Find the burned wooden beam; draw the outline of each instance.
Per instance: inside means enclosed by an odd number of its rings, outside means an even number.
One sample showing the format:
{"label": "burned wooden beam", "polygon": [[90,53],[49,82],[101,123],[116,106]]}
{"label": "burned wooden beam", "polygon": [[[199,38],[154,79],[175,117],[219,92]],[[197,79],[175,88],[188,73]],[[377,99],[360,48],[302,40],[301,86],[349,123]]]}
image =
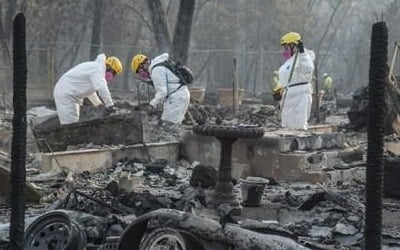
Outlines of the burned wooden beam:
{"label": "burned wooden beam", "polygon": [[60,125],[57,118],[51,119],[37,125],[32,128],[40,150],[44,152],[61,151],[66,150],[68,146],[73,145],[85,144],[92,143],[98,145],[103,145],[134,144],[142,141],[142,135],[140,132],[141,121],[138,112],[128,114],[114,115],[102,118],[64,125]]}

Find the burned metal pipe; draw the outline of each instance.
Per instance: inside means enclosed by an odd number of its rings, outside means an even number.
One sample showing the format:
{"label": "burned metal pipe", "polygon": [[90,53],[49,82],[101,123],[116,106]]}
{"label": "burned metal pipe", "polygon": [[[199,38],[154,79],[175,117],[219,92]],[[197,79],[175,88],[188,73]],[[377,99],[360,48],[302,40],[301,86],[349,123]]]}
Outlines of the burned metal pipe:
{"label": "burned metal pipe", "polygon": [[23,13],[18,13],[14,20],[13,29],[13,73],[13,108],[14,112],[12,126],[13,124],[13,132],[11,154],[11,185],[12,189],[11,202],[10,235],[10,249],[15,250],[19,250],[23,249],[24,235],[25,193],[26,173],[25,165],[26,157],[26,131],[27,127],[26,118],[26,94],[27,72],[26,43],[26,32],[25,17]]}
{"label": "burned metal pipe", "polygon": [[383,150],[384,144],[383,140],[384,132],[385,104],[385,90],[387,82],[387,57],[388,35],[387,27],[385,22],[379,22],[374,24],[372,28],[371,49],[369,79],[369,87],[368,85],[369,95],[368,122],[368,142],[367,159],[366,182],[366,206],[365,229],[365,249],[369,249],[378,250],[382,248],[381,242],[382,242],[381,232],[382,228],[382,201],[383,179]]}

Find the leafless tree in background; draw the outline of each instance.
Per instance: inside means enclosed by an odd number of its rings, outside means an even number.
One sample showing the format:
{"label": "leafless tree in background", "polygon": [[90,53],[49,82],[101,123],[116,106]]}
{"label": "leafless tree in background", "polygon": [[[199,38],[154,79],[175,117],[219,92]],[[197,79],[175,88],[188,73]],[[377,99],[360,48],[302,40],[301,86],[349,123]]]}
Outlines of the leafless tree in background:
{"label": "leafless tree in background", "polygon": [[156,41],[157,41],[160,52],[170,51],[172,57],[179,60],[183,63],[186,63],[188,58],[188,53],[191,35],[192,23],[194,14],[195,4],[195,0],[180,0],[178,15],[173,37],[172,42],[171,41],[169,28],[167,23],[167,19],[160,0],[147,0],[148,5],[152,18],[152,24]]}
{"label": "leafless tree in background", "polygon": [[[4,1],[0,2],[0,40],[2,49],[5,51],[4,55],[6,58],[7,64],[8,62],[11,66],[11,57],[10,46],[9,44],[11,39],[12,31],[12,24],[15,13],[16,14],[18,6],[16,0],[6,0],[8,1]],[[3,9],[4,7],[5,11],[3,13]]]}
{"label": "leafless tree in background", "polygon": [[96,56],[98,54],[101,42],[101,30],[102,24],[101,26],[102,20],[102,14],[103,0],[94,0],[93,3],[94,4],[93,9],[93,13],[92,34],[91,40],[90,59],[93,60]]}
{"label": "leafless tree in background", "polygon": [[[363,63],[368,57],[369,47],[370,28],[377,16],[382,14],[389,27],[389,37],[391,46],[400,36],[400,16],[396,12],[400,6],[400,0],[389,0],[381,2],[375,0],[351,1],[337,0],[333,1],[311,0],[286,1],[274,0],[267,1],[197,0],[129,0],[119,1],[89,0],[74,1],[54,0],[0,0],[0,53],[8,53],[12,17],[24,2],[26,4],[28,61],[30,85],[38,89],[46,88],[55,82],[60,75],[74,65],[94,57],[98,53],[118,56],[124,63],[123,77],[118,77],[111,88],[127,88],[133,81],[129,63],[134,53],[143,53],[153,57],[160,52],[170,52],[171,56],[188,63],[196,75],[195,84],[207,87],[210,92],[222,87],[230,87],[232,76],[232,57],[238,57],[240,87],[245,87],[247,91],[256,94],[269,90],[269,80],[273,71],[283,63],[280,53],[279,39],[285,32],[296,31],[303,35],[306,47],[319,53],[319,72],[328,72],[344,86],[343,91],[351,91],[368,82],[368,66]],[[9,55],[5,54],[0,57],[0,78],[2,87],[5,79],[11,79]]]}

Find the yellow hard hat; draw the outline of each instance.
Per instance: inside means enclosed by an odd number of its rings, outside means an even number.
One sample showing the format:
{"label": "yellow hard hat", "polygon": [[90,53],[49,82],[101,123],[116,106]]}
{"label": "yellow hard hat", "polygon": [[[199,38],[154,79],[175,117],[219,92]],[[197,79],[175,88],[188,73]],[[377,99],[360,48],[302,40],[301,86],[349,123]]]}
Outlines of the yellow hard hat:
{"label": "yellow hard hat", "polygon": [[106,66],[108,66],[113,70],[117,73],[115,74],[119,74],[121,73],[123,69],[121,61],[116,57],[112,56],[108,57],[107,56],[106,62]]}
{"label": "yellow hard hat", "polygon": [[301,40],[302,39],[299,33],[294,32],[290,32],[281,37],[281,45],[293,43],[296,44],[298,44]]}
{"label": "yellow hard hat", "polygon": [[135,55],[132,59],[131,66],[134,73],[137,73],[137,71],[139,67],[147,58],[145,55],[141,54],[139,54]]}

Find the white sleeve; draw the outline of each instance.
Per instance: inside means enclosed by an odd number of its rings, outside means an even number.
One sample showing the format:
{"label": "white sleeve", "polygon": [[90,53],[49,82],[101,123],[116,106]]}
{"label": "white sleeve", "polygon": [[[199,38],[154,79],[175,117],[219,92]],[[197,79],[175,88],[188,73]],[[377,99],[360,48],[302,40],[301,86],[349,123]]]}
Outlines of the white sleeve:
{"label": "white sleeve", "polygon": [[295,71],[294,71],[291,83],[311,82],[314,69],[314,64],[312,60],[312,59],[308,53],[299,53],[295,67]]}
{"label": "white sleeve", "polygon": [[99,99],[99,98],[97,94],[98,93],[93,93],[92,95],[88,96],[88,98],[92,104],[96,107],[102,104],[104,103]]}
{"label": "white sleeve", "polygon": [[299,53],[299,66],[304,70],[308,72],[312,72],[314,70],[314,66],[313,61],[312,59],[308,53]]}
{"label": "white sleeve", "polygon": [[150,105],[154,107],[155,107],[162,103],[164,100],[167,94],[167,86],[166,71],[165,67],[158,66],[153,69],[152,68],[151,78],[152,78],[156,94],[152,101],[151,99]]}
{"label": "white sleeve", "polygon": [[95,89],[98,93],[105,105],[105,107],[108,107],[113,106],[113,103],[109,89],[108,89],[106,81],[104,77],[98,72],[91,74],[90,79],[91,81],[94,86]]}

